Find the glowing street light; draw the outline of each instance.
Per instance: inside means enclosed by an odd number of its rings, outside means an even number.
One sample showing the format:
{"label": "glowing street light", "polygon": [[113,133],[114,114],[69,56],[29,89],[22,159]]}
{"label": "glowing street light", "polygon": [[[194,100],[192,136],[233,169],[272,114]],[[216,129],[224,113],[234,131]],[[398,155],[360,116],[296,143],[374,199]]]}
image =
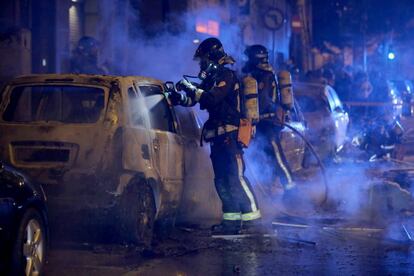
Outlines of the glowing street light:
{"label": "glowing street light", "polygon": [[395,58],[395,53],[391,51],[387,54],[389,55],[387,56],[389,60],[394,60]]}

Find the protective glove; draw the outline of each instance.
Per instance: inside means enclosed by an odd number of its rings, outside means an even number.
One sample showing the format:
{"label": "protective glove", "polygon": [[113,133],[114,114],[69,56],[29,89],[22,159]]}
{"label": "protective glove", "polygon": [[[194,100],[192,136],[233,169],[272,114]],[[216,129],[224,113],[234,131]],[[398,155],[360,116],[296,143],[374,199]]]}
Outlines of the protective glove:
{"label": "protective glove", "polygon": [[200,89],[199,89],[193,84],[185,79],[181,79],[176,85],[177,90],[180,90],[185,91],[187,97],[191,98],[194,102],[198,102],[200,98],[202,93],[204,93],[204,90]]}
{"label": "protective glove", "polygon": [[177,90],[181,90],[187,93],[195,93],[195,92],[197,89],[197,87],[187,80],[185,79],[181,79],[176,85]]}
{"label": "protective glove", "polygon": [[168,95],[168,97],[171,102],[174,106],[176,105],[180,105],[182,103],[183,99],[183,95],[177,92],[170,92]]}

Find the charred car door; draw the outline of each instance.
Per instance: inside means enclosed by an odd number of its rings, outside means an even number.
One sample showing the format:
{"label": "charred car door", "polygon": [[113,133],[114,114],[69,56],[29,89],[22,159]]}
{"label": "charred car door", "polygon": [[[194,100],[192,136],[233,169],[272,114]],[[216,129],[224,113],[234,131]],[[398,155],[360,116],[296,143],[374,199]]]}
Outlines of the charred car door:
{"label": "charred car door", "polygon": [[183,197],[180,206],[180,215],[177,219],[181,222],[190,223],[198,223],[204,219],[219,218],[221,215],[221,204],[214,186],[214,175],[210,159],[210,150],[208,145],[200,146],[201,131],[203,123],[199,116],[201,112],[196,107],[190,108],[177,105],[174,108],[175,114],[177,115],[179,131],[183,138],[185,149],[184,155],[185,159],[185,171]]}
{"label": "charred car door", "polygon": [[132,82],[127,85],[127,104],[128,114],[126,119],[128,122],[128,127],[125,128],[124,139],[124,167],[128,170],[143,172],[145,173],[147,177],[151,176],[150,169],[152,168],[151,155],[151,138],[148,130],[149,128],[148,113],[146,109],[144,98],[139,94],[137,89]]}
{"label": "charred car door", "polygon": [[166,99],[161,85],[142,83],[136,83],[137,87],[144,99],[146,110],[149,116],[150,126],[149,134],[152,140],[152,146],[150,151],[155,158],[153,158],[153,164],[160,177],[164,188],[170,193],[163,194],[178,199],[181,193],[181,189],[183,181],[184,165],[184,158],[182,137],[177,134],[176,120],[171,107]]}

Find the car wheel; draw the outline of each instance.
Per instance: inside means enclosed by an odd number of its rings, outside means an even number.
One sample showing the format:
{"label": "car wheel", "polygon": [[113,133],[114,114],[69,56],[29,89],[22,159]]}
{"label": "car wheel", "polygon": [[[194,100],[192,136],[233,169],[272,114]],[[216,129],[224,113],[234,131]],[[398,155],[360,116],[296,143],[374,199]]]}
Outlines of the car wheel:
{"label": "car wheel", "polygon": [[141,183],[129,185],[125,190],[122,196],[119,210],[121,222],[120,225],[120,235],[125,242],[149,246],[151,243],[153,235],[156,210],[155,203],[151,187],[143,181]]}
{"label": "car wheel", "polygon": [[17,234],[16,241],[14,245],[12,260],[12,275],[41,275],[45,264],[47,242],[46,227],[41,215],[36,209],[28,209],[21,219]]}

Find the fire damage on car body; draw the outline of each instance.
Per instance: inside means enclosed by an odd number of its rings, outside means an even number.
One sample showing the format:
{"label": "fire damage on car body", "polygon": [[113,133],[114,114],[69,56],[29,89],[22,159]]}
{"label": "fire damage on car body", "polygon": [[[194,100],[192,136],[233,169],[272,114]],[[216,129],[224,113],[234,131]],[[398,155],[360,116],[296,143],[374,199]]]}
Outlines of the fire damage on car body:
{"label": "fire damage on car body", "polygon": [[[6,87],[1,107],[1,157],[43,183],[49,197],[50,217],[76,222],[81,218],[88,221],[109,223],[113,226],[118,225],[125,239],[131,241],[149,241],[152,233],[154,222],[172,225],[180,200],[183,183],[183,139],[173,111],[162,94],[162,83],[148,78],[130,77],[108,77],[77,75],[42,75],[18,78]],[[121,212],[127,208],[129,212]]]}

